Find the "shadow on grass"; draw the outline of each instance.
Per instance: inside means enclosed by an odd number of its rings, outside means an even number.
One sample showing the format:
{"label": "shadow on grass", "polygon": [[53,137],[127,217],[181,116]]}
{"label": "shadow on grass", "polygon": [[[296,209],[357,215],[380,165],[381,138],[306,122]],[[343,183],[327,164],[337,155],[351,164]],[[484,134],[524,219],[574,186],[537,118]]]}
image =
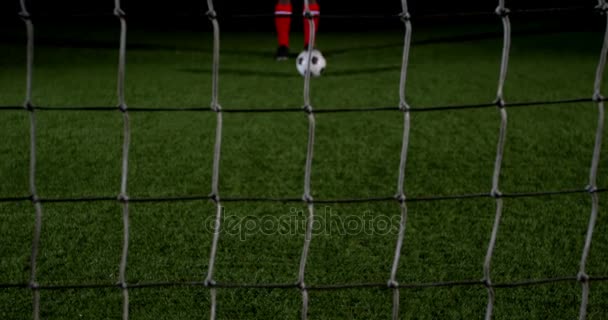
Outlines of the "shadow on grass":
{"label": "shadow on grass", "polygon": [[[71,38],[41,37],[35,40],[37,45],[52,47],[69,48],[98,49],[117,49],[118,43],[113,39],[93,39]],[[502,37],[502,33],[498,33],[488,32],[489,33],[470,34],[455,36],[437,37],[412,41],[412,45],[425,45],[443,43],[463,42]],[[156,43],[150,43],[131,41],[128,44],[128,49],[135,50],[158,51],[199,51],[203,52],[210,51],[212,47],[186,46],[180,44],[172,45]],[[394,42],[385,44],[377,44],[357,45],[339,48],[321,50],[325,56],[329,56],[346,53],[358,50],[381,50],[391,48],[398,48],[403,46],[403,42]],[[220,53],[228,55],[240,55],[272,58],[274,54],[274,47],[267,50],[222,49]],[[23,40],[21,37],[9,36],[2,40],[5,44],[22,44]],[[290,53],[290,57],[295,58],[300,51]]]}
{"label": "shadow on grass", "polygon": [[[264,77],[275,77],[292,78],[298,76],[298,74],[294,67],[287,66],[286,71],[258,70],[223,67],[220,68],[220,74],[227,75],[249,76]],[[394,66],[374,67],[353,69],[333,70],[323,74],[323,77],[338,77],[358,75],[364,75],[375,74],[400,70],[401,66]],[[198,74],[211,74],[212,70],[209,68],[184,68],[182,69],[178,69],[179,72]]]}

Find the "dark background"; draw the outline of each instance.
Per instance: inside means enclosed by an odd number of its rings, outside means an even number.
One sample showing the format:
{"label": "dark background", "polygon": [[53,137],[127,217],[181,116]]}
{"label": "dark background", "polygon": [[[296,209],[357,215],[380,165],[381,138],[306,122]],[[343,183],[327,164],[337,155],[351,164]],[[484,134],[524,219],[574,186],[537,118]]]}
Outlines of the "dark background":
{"label": "dark background", "polygon": [[[169,1],[147,0],[122,0],[122,7],[131,14],[160,14],[164,15],[177,14],[190,14],[206,10],[207,6],[205,0],[179,0]],[[352,13],[373,14],[395,14],[401,12],[401,0],[380,0],[376,1],[366,0],[320,0],[324,14],[348,14]],[[86,13],[105,11],[111,12],[114,5],[114,0],[59,0],[55,1],[43,0],[25,0],[32,12],[41,13],[45,12]],[[459,1],[437,0],[408,0],[411,13],[424,14],[446,12],[491,11],[496,7],[498,1],[484,0],[463,0]],[[275,2],[274,0],[215,0],[214,4],[217,10],[227,15],[240,14],[255,14],[272,12]],[[506,0],[507,8],[518,9],[566,7],[592,7],[598,2],[595,0]],[[18,10],[19,0],[0,0],[2,10]],[[304,0],[292,0],[295,8],[299,8]]]}
{"label": "dark background", "polygon": [[[320,0],[322,15],[322,29],[331,31],[403,28],[397,16],[401,11],[401,0]],[[205,28],[209,25],[204,15],[207,9],[207,0],[179,0],[169,1],[147,0],[122,0],[122,7],[130,21],[159,28],[189,27]],[[419,24],[439,24],[456,20],[470,22],[474,22],[498,18],[491,14],[499,1],[487,0],[450,0],[409,0],[408,4],[414,21]],[[75,20],[106,21],[111,18],[114,5],[114,0],[26,0],[29,11],[38,22],[51,23],[71,23]],[[215,0],[214,4],[224,31],[230,30],[245,31],[274,30],[272,15],[276,0]],[[533,21],[547,19],[562,21],[564,25],[575,28],[587,25],[593,8],[597,4],[597,0],[506,0],[506,6],[515,11],[522,10],[556,8],[579,8],[578,12],[528,13],[524,14],[520,13],[521,17]],[[20,23],[17,14],[19,10],[19,0],[0,0],[0,24],[13,23]],[[294,29],[301,29],[300,17],[298,13],[301,9],[303,0],[292,0],[294,7]],[[488,13],[463,16],[453,16],[454,13]]]}

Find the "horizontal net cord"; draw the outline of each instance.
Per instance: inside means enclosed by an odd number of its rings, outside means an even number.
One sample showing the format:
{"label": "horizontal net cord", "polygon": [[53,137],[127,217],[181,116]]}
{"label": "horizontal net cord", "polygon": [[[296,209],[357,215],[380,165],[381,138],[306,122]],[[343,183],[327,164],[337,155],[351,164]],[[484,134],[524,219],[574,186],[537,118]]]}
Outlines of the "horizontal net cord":
{"label": "horizontal net cord", "polygon": [[[432,20],[445,18],[454,19],[452,18],[488,17],[497,15],[494,11],[467,11],[463,12],[444,12],[429,14],[411,15],[410,20],[415,22],[427,20]],[[548,13],[549,14],[555,14],[575,12],[598,12],[589,6],[572,6],[569,7],[535,8],[510,10],[509,15],[531,15]],[[335,20],[345,19],[385,20],[391,20],[402,19],[402,14],[349,14],[339,15],[322,13],[322,19],[337,19]],[[224,18],[243,19],[247,19],[270,18],[275,16],[271,13],[260,13],[258,14],[236,14],[224,16]]]}
{"label": "horizontal net cord", "polygon": [[[482,286],[486,286],[486,282],[479,280],[458,280],[454,281],[444,281],[417,283],[399,283],[394,286],[379,282],[362,283],[329,284],[307,285],[306,290],[334,290],[357,289],[373,288],[378,289],[394,289],[395,287],[401,289],[418,289],[444,287]],[[220,282],[210,283],[203,281],[164,281],[162,282],[157,282],[125,283],[128,289],[162,288],[171,287],[209,287],[223,289],[300,289],[299,283],[224,283]],[[497,288],[513,288],[544,285],[568,282],[579,282],[578,276],[564,276],[560,277],[531,279],[526,279],[509,282],[503,282],[493,283],[490,287]],[[63,290],[124,288],[120,284],[112,283],[92,283],[90,284],[67,284],[63,285],[59,284],[38,284],[34,287],[38,290]],[[0,289],[32,289],[31,285],[27,283],[0,283]],[[601,275],[599,276],[590,276],[587,281],[590,282],[604,282],[608,281],[608,275]]]}
{"label": "horizontal net cord", "polygon": [[[557,14],[562,13],[584,11],[590,12],[595,11],[589,6],[572,6],[568,7],[536,8],[510,10],[510,15],[524,15],[550,13]],[[111,13],[90,13],[76,12],[72,13],[68,12],[55,13],[47,12],[31,12],[30,16],[37,19],[52,18],[93,18],[97,17],[104,18],[116,17]],[[471,11],[467,12],[457,12],[451,13],[447,12],[428,14],[415,15],[410,18],[414,21],[442,18],[451,18],[483,16],[492,16],[496,14],[492,11]],[[380,20],[401,19],[401,14],[354,14],[322,14],[323,19],[353,19]],[[217,19],[253,19],[274,17],[274,13],[244,14],[230,14],[226,15],[218,13]],[[207,17],[206,9],[198,11],[194,10],[191,12],[180,12],[172,14],[173,17]],[[141,14],[129,14],[130,17],[156,17],[161,14],[149,13],[143,13]]]}
{"label": "horizontal net cord", "polygon": [[[580,189],[569,189],[549,191],[509,192],[504,192],[498,195],[490,193],[480,193],[445,195],[438,195],[411,197],[406,198],[402,200],[394,196],[333,199],[311,199],[309,203],[330,204],[366,203],[375,202],[420,202],[484,198],[515,198],[538,197],[552,196],[572,194],[595,193],[604,193],[608,191],[608,188],[599,188],[593,189],[584,188]],[[191,195],[187,196],[178,196],[136,197],[131,196],[127,199],[120,199],[116,196],[105,196],[50,198],[38,197],[35,202],[46,203],[92,202],[110,201],[123,202],[175,202],[196,201],[213,200],[213,196],[207,195]],[[227,196],[222,198],[222,202],[272,202],[293,203],[302,202],[302,197],[233,197]],[[20,197],[0,197],[0,203],[29,201],[33,200],[32,196],[24,196]]]}
{"label": "horizontal net cord", "polygon": [[[589,103],[593,102],[606,101],[606,98],[597,99],[591,98],[574,98],[570,99],[556,100],[535,101],[513,102],[503,104],[507,108],[516,108],[542,106],[556,106],[574,103]],[[121,111],[118,107],[104,106],[80,107],[76,106],[72,107],[30,106],[27,110],[22,106],[0,106],[0,111],[30,110],[51,111]],[[456,110],[479,109],[497,107],[496,102],[489,102],[485,103],[421,107],[408,109],[409,112],[430,112]],[[365,112],[404,112],[394,106],[392,107],[341,108],[341,107],[325,109],[315,109],[310,112],[317,114],[330,113]],[[159,108],[139,107],[133,107],[129,106],[129,113],[138,112],[217,112],[207,107],[179,107],[171,108],[163,107]],[[227,109],[223,106],[220,112],[225,113],[271,113],[304,112],[301,107],[279,108],[241,108]]]}
{"label": "horizontal net cord", "polygon": [[[569,7],[538,8],[520,9],[509,9],[509,15],[526,15],[531,14],[554,13],[564,13],[581,11],[585,11],[589,12],[593,11],[597,11],[588,6],[573,6]],[[497,12],[493,11],[478,11],[474,12],[467,12],[445,13],[427,14],[421,15],[419,19],[447,18],[458,17],[490,16],[495,16]],[[416,20],[416,16],[412,16],[412,20]]]}

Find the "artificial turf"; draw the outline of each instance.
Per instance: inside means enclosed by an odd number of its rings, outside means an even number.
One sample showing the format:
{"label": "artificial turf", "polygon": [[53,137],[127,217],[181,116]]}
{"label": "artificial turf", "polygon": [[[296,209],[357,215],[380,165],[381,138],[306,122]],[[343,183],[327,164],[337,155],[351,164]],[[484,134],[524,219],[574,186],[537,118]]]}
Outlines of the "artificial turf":
{"label": "artificial turf", "polygon": [[[508,109],[509,122],[500,189],[506,193],[577,189],[586,187],[597,121],[597,108],[593,102],[562,105]],[[396,194],[403,121],[400,111],[318,114],[312,177],[312,195],[319,199],[386,197]],[[408,197],[489,193],[500,118],[496,109],[488,109],[413,114],[405,187]],[[506,199],[492,266],[492,280],[497,283],[577,275],[591,204],[587,193],[536,198]],[[119,112],[39,111],[37,115],[37,184],[40,197],[116,196],[119,191],[123,116]],[[302,196],[308,124],[304,113],[224,114],[220,193],[221,197],[298,197]],[[210,193],[215,122],[212,112],[130,113],[132,130],[128,192],[131,197],[197,195]],[[400,284],[481,279],[483,261],[494,217],[494,199],[484,198],[410,203],[408,223],[398,275]],[[386,283],[389,277],[400,213],[397,202],[316,205],[317,222],[326,227],[313,235],[306,275],[306,284]],[[228,283],[295,283],[304,235],[305,204],[296,203],[224,202],[225,225],[218,247],[215,280]],[[44,203],[38,281],[42,284],[116,284],[122,244],[121,204],[112,202]],[[32,101],[37,106],[111,106],[116,104],[117,25],[108,23],[107,27],[58,28],[38,25]],[[208,32],[147,30],[135,27],[129,32],[126,91],[127,105],[134,107],[208,107],[211,90],[211,36]],[[127,273],[128,283],[205,280],[212,233],[213,203],[205,201],[131,204],[131,239]],[[491,102],[495,95],[502,44],[501,36],[459,41],[431,41],[457,32],[476,33],[472,27],[414,30],[407,91],[411,107]],[[397,106],[403,34],[397,32],[319,33],[318,46],[329,62],[326,74],[312,81],[313,108]],[[569,32],[514,35],[505,94],[507,102],[590,97],[602,39],[601,28],[594,32]],[[303,82],[292,61],[273,61],[274,38],[271,33],[223,33],[221,42],[220,103],[224,109],[301,107]],[[582,286],[574,282],[496,289],[495,319],[575,319],[578,315]],[[401,317],[405,319],[482,319],[488,294],[483,286],[401,289]],[[34,210],[31,202],[0,202],[0,283],[27,283]],[[130,319],[196,319],[209,317],[209,291],[204,286],[131,289]],[[297,289],[239,289],[218,289],[218,319],[299,319],[301,296]],[[29,114],[18,110],[0,112],[0,197],[28,196]],[[384,287],[310,292],[310,319],[388,319],[391,312],[391,291]],[[120,289],[76,289],[41,292],[41,312],[44,319],[121,318]],[[22,105],[25,85],[23,29],[5,29],[0,60],[0,105]],[[600,211],[587,268],[591,276],[608,276],[608,222],[600,193]],[[31,292],[27,289],[0,289],[0,319],[31,318]],[[592,282],[588,319],[608,318],[608,283]],[[290,222],[265,229],[247,228],[246,221],[259,222],[270,218]],[[373,223],[370,228],[352,231],[335,227],[350,220]],[[608,185],[601,160],[598,186]],[[501,32],[499,23],[482,29]]]}

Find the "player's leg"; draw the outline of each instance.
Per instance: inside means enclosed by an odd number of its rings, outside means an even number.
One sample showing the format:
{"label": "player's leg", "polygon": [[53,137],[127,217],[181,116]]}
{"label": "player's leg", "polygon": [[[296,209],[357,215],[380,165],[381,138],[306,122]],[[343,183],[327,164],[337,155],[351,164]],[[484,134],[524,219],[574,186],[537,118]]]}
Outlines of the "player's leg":
{"label": "player's leg", "polygon": [[[310,0],[309,4],[309,8],[311,13],[313,17],[315,36],[316,38],[316,33],[318,29],[320,13],[320,8],[319,4],[317,0]],[[304,49],[308,48],[309,44],[310,34],[310,25],[308,19],[304,19]],[[314,44],[313,42],[313,46],[314,48]]]}
{"label": "player's leg", "polygon": [[292,7],[291,0],[278,0],[275,9],[275,23],[277,35],[278,44],[278,48],[276,54],[276,60],[285,60],[288,58],[289,50],[289,36],[291,21]]}

